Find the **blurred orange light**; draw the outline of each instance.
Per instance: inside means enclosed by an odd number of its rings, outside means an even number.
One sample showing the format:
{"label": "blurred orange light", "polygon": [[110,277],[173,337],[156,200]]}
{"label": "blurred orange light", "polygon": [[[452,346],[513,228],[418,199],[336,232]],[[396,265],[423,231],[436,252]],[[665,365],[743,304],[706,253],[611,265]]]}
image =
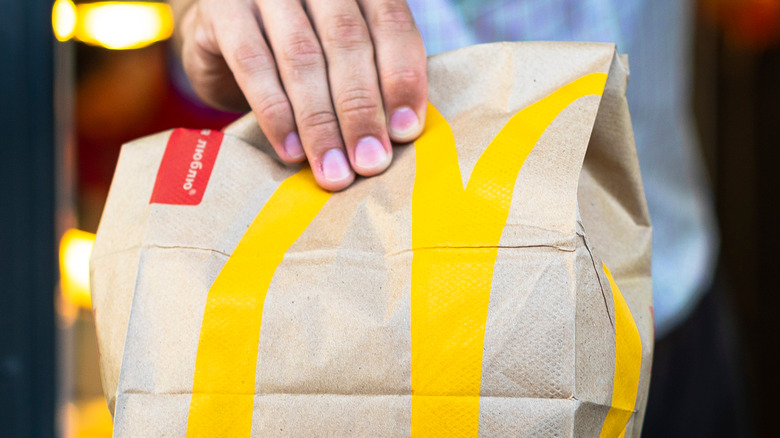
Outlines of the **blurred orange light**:
{"label": "blurred orange light", "polygon": [[89,260],[95,238],[94,234],[75,229],[70,229],[64,233],[60,243],[59,255],[63,298],[69,303],[86,308],[91,308],[91,302],[89,284]]}
{"label": "blurred orange light", "polygon": [[98,2],[75,5],[69,0],[57,0],[52,13],[52,21],[55,35],[62,41],[73,38],[86,43],[110,49],[119,50],[141,48],[168,38],[172,35],[174,23],[170,5],[158,2],[142,2],[116,1]]}
{"label": "blurred orange light", "polygon": [[76,7],[72,1],[68,0],[56,0],[53,7],[52,14],[52,24],[55,36],[60,41],[66,41],[73,37],[75,33],[77,18],[77,12]]}

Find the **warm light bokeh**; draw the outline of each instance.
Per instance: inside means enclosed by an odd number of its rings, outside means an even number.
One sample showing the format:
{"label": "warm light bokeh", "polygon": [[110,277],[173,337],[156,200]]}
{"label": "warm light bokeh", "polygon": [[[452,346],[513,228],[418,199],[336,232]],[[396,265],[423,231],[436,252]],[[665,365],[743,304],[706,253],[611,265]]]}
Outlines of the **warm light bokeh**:
{"label": "warm light bokeh", "polygon": [[76,7],[72,1],[68,0],[56,0],[53,7],[52,14],[52,24],[55,36],[60,41],[65,41],[71,39],[75,34],[77,18],[77,12]]}
{"label": "warm light bokeh", "polygon": [[780,43],[780,0],[699,0],[698,3],[703,17],[713,22],[721,29],[727,41],[739,47],[764,50]]}
{"label": "warm light bokeh", "polygon": [[52,11],[52,22],[55,35],[61,42],[73,38],[86,43],[116,50],[141,48],[168,38],[172,35],[174,25],[171,9],[167,4],[156,2],[98,2],[75,5],[69,0],[57,0]]}
{"label": "warm light bokeh", "polygon": [[71,229],[65,232],[61,240],[59,253],[61,276],[61,282],[63,297],[69,303],[86,308],[91,308],[91,302],[89,284],[89,260],[95,238],[94,234],[75,229]]}

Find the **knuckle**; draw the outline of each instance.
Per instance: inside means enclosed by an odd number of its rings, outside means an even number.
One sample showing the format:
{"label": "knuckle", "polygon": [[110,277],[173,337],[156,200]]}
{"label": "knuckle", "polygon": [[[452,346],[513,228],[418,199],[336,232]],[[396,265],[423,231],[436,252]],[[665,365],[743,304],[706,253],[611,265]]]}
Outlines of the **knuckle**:
{"label": "knuckle", "polygon": [[298,33],[292,35],[290,39],[284,47],[282,55],[285,62],[293,68],[308,68],[321,65],[322,61],[322,51],[318,42],[308,35]]}
{"label": "knuckle", "polygon": [[395,90],[415,90],[420,87],[421,87],[425,80],[425,74],[422,70],[411,68],[404,68],[402,69],[391,70],[382,74],[380,80],[383,85]]}
{"label": "knuckle", "polygon": [[345,93],[337,97],[336,104],[341,116],[351,119],[375,119],[378,108],[378,102],[367,89],[356,89]]}
{"label": "knuckle", "polygon": [[196,49],[210,54],[219,53],[219,47],[215,39],[214,34],[201,25],[201,26],[197,28],[192,37],[192,40]]}
{"label": "knuckle", "polygon": [[237,68],[241,71],[254,73],[269,68],[273,61],[270,57],[257,47],[247,43],[240,43],[235,49],[232,54],[233,60]]}
{"label": "knuckle", "polygon": [[337,122],[336,116],[332,111],[326,110],[320,110],[322,111],[304,112],[299,117],[298,123],[302,128],[311,130],[320,129],[329,129],[336,126]]}
{"label": "knuckle", "polygon": [[208,63],[218,59],[224,59],[223,54],[219,46],[213,33],[204,27],[199,27],[192,37],[183,41],[182,52],[182,56],[191,56],[198,59],[203,63]]}
{"label": "knuckle", "polygon": [[363,48],[369,45],[370,37],[366,26],[362,18],[358,16],[350,14],[337,14],[332,19],[332,23],[327,29],[325,33],[325,42],[328,44],[337,48],[350,49],[356,49]]}
{"label": "knuckle", "polygon": [[416,26],[406,3],[402,1],[393,0],[381,2],[377,7],[373,19],[374,24],[381,30],[397,32],[409,32],[415,30]]}
{"label": "knuckle", "polygon": [[266,120],[277,120],[289,111],[289,107],[287,99],[284,95],[276,93],[275,94],[271,94],[262,98],[258,104],[257,110],[259,118]]}

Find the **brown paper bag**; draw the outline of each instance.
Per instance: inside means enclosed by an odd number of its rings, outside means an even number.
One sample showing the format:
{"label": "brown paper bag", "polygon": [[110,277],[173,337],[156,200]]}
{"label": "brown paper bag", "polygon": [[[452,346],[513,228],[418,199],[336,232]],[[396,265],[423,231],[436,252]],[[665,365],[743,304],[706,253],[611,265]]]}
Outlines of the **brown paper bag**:
{"label": "brown paper bag", "polygon": [[650,268],[651,232],[624,93],[628,71],[613,45],[574,43],[503,43],[470,47],[429,59],[430,102],[425,131],[416,143],[396,147],[393,165],[381,176],[359,180],[347,190],[332,195],[317,188],[308,169],[280,164],[250,114],[221,132],[176,130],[141,139],[123,148],[93,251],[91,273],[104,387],[119,437],[193,436],[580,436],[639,436],[648,389],[653,338]]}

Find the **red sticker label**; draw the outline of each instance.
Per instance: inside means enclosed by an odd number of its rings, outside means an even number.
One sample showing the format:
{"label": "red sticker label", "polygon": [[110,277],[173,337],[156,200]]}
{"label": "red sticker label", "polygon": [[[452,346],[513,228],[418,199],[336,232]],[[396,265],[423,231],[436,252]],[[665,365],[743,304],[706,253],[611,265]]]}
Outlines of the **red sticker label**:
{"label": "red sticker label", "polygon": [[224,135],[221,131],[205,130],[175,129],[172,133],[167,144],[157,175],[150,203],[178,205],[197,205],[201,202],[209,180]]}

